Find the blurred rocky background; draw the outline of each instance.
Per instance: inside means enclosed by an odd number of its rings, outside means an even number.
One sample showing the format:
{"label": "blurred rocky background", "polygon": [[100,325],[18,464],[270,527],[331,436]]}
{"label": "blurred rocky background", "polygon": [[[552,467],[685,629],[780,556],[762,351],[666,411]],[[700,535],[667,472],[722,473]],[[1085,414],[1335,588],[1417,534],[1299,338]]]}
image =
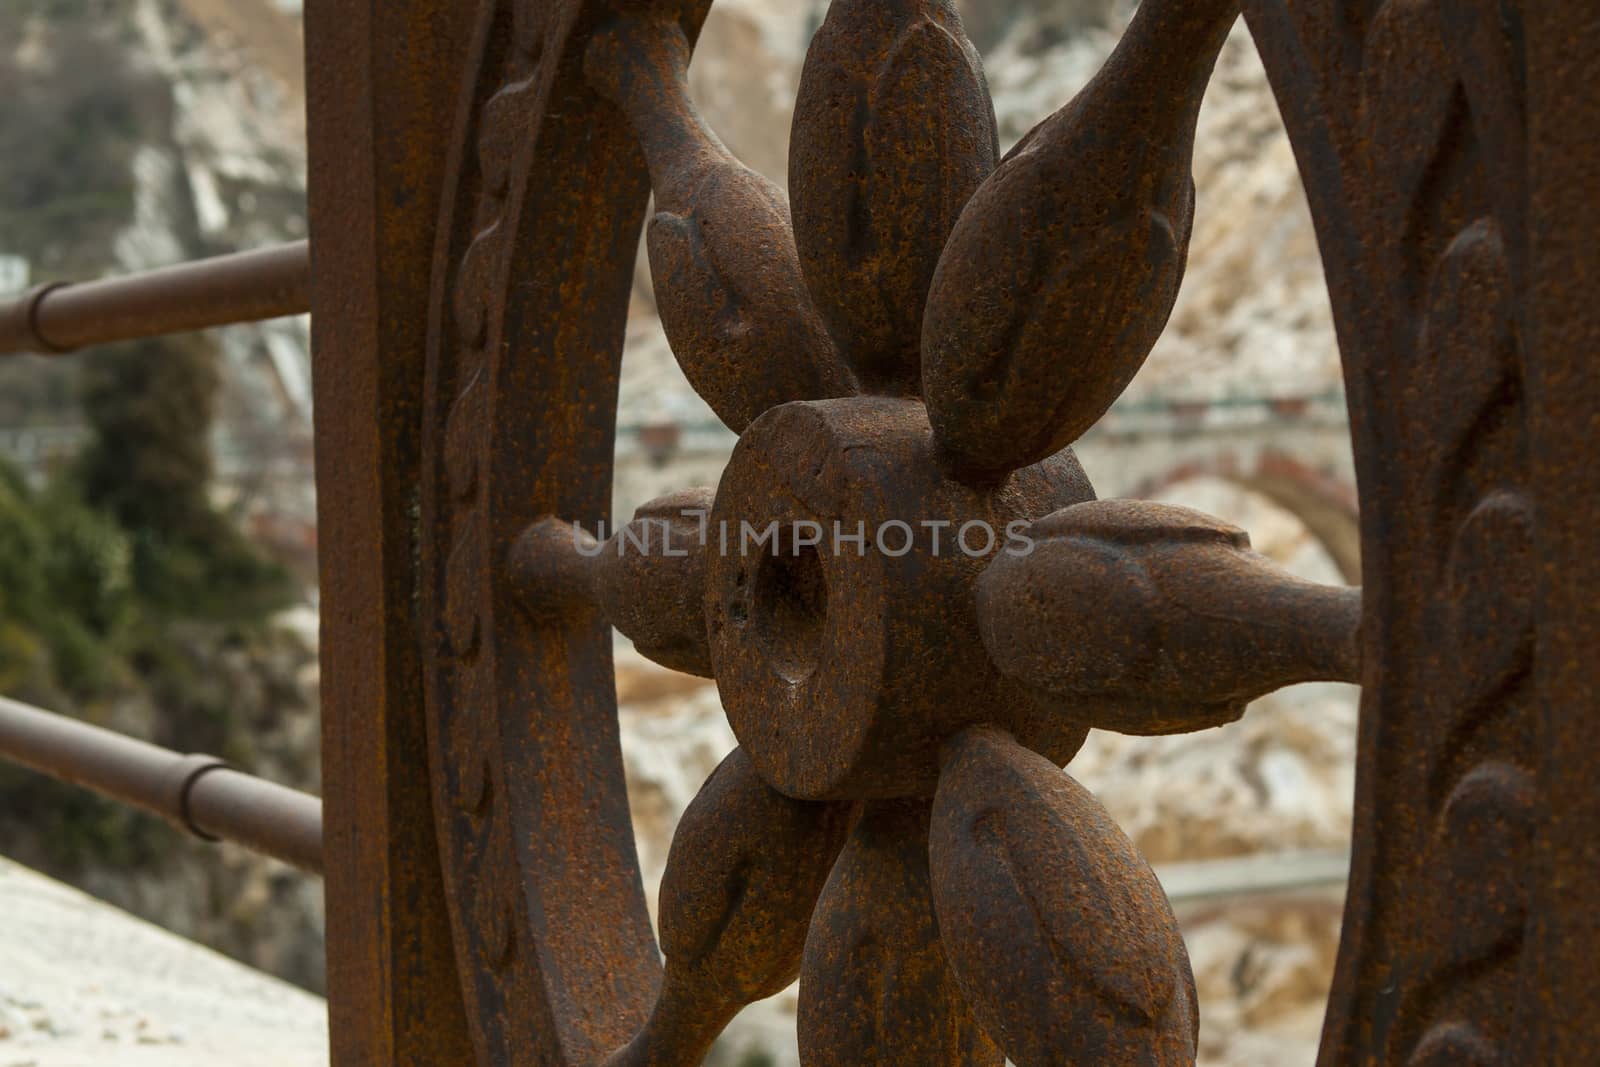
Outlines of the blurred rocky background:
{"label": "blurred rocky background", "polygon": [[[0,691],[187,750],[214,750],[265,776],[310,789],[318,783],[314,555],[306,324],[290,320],[54,360],[0,360]],[[304,121],[297,3],[266,0],[7,0],[0,24],[0,288],[125,271],[304,237]],[[1258,60],[1242,25],[1227,45],[1202,114],[1195,171],[1200,197],[1189,272],[1168,332],[1129,392],[1079,450],[1102,495],[1150,495],[1210,510],[1246,527],[1260,550],[1310,578],[1359,581],[1353,483],[1337,354],[1311,224],[1291,153]],[[1166,740],[1095,734],[1070,769],[1100,796],[1163,872],[1203,861],[1258,855],[1291,867],[1307,855],[1340,857],[1348,843],[1355,723],[1354,691],[1319,685],[1263,699],[1238,725]],[[155,824],[20,773],[0,769],[0,851],[314,991],[322,984],[319,885],[266,860],[190,845]],[[1339,931],[1339,886],[1293,892],[1222,893],[1179,905],[1202,998],[1202,1064],[1285,1067],[1311,1063]],[[806,43],[827,9],[824,0],[718,0],[693,67],[692,92],[734,152],[781,184],[786,178],[788,119]],[[711,685],[658,669],[620,647],[617,677],[630,790],[651,900],[679,814],[733,741]],[[986,61],[1005,148],[1090,78],[1132,11],[1126,0],[967,0],[960,6]],[[733,443],[672,364],[641,265],[624,360],[615,498],[619,515],[672,488],[714,483]],[[718,1050],[726,1064],[794,1063],[793,991],[746,1012]]]}
{"label": "blurred rocky background", "polygon": [[[314,573],[306,324],[290,320],[105,348],[64,359],[0,359],[0,692],[185,751],[208,751],[270,778],[313,790],[318,781],[315,619],[308,583]],[[90,278],[304,237],[304,131],[298,19],[268,4],[205,0],[6,0],[0,17],[0,272],[6,289],[55,280]],[[320,887],[279,865],[230,847],[215,852],[150,819],[9,767],[0,767],[0,846],[7,855],[192,938],[314,989],[323,983]]]}

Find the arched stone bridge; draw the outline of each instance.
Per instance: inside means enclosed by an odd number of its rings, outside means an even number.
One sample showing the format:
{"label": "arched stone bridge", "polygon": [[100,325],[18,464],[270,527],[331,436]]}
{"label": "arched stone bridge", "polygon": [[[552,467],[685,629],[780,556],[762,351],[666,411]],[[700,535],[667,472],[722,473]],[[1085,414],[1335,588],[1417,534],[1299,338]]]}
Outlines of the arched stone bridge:
{"label": "arched stone bridge", "polygon": [[[1193,478],[1214,477],[1251,489],[1297,516],[1322,543],[1348,582],[1360,582],[1357,494],[1343,394],[1334,391],[1302,397],[1230,397],[1208,402],[1155,398],[1118,403],[1075,447],[1101,497],[1149,497]],[[717,422],[691,423],[625,423],[619,428],[614,513],[627,516],[644,501],[685,486],[716,483],[736,438]],[[61,465],[82,446],[85,432],[81,425],[0,429],[0,453],[38,479],[48,468]],[[224,489],[260,474],[261,448],[242,449],[224,439],[219,449],[218,475]],[[302,471],[275,461],[273,477],[310,479],[309,449],[301,458]]]}
{"label": "arched stone bridge", "polygon": [[[1219,478],[1258,493],[1298,517],[1321,542],[1348,582],[1361,581],[1356,486],[1344,397],[1339,390],[1310,395],[1226,397],[1210,401],[1150,398],[1120,402],[1074,448],[1102,497],[1150,497],[1183,482],[1202,477]],[[620,426],[615,491],[616,515],[626,515],[644,501],[691,484],[715,484],[736,439],[718,424],[634,424]]]}
{"label": "arched stone bridge", "polygon": [[1149,497],[1196,477],[1215,477],[1255,491],[1298,517],[1324,545],[1348,582],[1360,583],[1358,499],[1343,393],[1331,392],[1312,396],[1228,398],[1210,403],[1157,400],[1118,405],[1074,447],[1101,496]]}

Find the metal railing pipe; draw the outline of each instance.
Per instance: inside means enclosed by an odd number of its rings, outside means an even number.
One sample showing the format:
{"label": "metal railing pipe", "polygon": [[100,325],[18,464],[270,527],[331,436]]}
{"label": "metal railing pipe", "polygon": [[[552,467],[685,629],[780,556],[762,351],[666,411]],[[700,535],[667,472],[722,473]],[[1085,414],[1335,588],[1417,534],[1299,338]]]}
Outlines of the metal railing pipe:
{"label": "metal railing pipe", "polygon": [[27,352],[56,355],[87,346],[303,313],[309,309],[309,244],[303,241],[262,250],[245,252],[189,262],[129,276],[81,283],[48,283],[16,297],[0,300],[0,354]]}
{"label": "metal railing pipe", "polygon": [[321,802],[313,796],[233,770],[217,758],[203,755],[184,755],[52,712],[0,697],[0,757],[65,782],[71,783],[160,816],[189,833],[207,840],[230,840],[313,873],[322,873]]}

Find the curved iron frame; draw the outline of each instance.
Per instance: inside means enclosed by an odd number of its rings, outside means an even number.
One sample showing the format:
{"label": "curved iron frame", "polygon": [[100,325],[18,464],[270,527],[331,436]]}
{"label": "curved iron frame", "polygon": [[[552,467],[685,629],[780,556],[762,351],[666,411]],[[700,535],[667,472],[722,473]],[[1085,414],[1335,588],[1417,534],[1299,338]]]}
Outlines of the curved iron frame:
{"label": "curved iron frame", "polygon": [[[1356,854],[1322,1062],[1584,1062],[1600,1026],[1585,1008],[1595,940],[1582,890],[1600,871],[1587,833],[1599,816],[1583,727],[1596,700],[1584,653],[1599,635],[1600,569],[1588,550],[1600,477],[1586,458],[1600,385],[1583,349],[1600,331],[1585,282],[1600,275],[1597,208],[1573,180],[1597,155],[1582,72],[1600,51],[1600,30],[1570,3],[1292,3],[1252,0],[1245,5],[1301,165],[1322,247],[1344,360],[1361,492],[1366,599]],[[475,29],[420,2],[362,16],[319,46],[357,61],[352,86],[331,75],[313,99],[314,200],[321,175],[326,278],[371,277],[371,357],[407,351],[403,367],[364,366],[373,393],[332,378],[319,355],[319,400],[373,399],[370,437],[319,426],[321,456],[348,447],[385,482],[323,477],[324,498],[346,480],[365,496],[325,503],[324,541],[363,533],[358,511],[367,503],[384,556],[329,583],[329,602],[396,614],[386,647],[417,649],[406,632],[408,468],[421,486],[420,650],[426,657],[442,878],[414,873],[432,865],[404,760],[387,771],[388,794],[329,799],[331,831],[403,800],[384,862],[351,861],[391,897],[408,876],[423,879],[415,916],[374,939],[398,948],[397,931],[423,930],[430,978],[349,977],[379,1021],[349,1025],[347,1049],[385,1047],[379,1062],[417,1061],[394,1008],[423,989],[449,1000],[450,971],[463,975],[465,1024],[438,1032],[472,1034],[479,1062],[592,1062],[628,1040],[646,1020],[660,981],[627,830],[603,622],[580,598],[532,605],[498,570],[528,525],[550,514],[594,524],[605,516],[622,316],[648,180],[620,117],[586,87],[582,51],[608,4],[484,2]],[[420,751],[403,678],[391,661],[363,682],[335,623],[328,669],[341,705],[364,686],[387,691],[370,731],[395,753]],[[370,208],[374,225],[325,253],[340,159],[376,182],[442,191],[443,218],[398,199]],[[398,329],[418,322],[416,270],[377,263],[394,246],[417,260],[417,234],[437,233],[428,301],[427,390],[419,397],[420,358]],[[457,131],[448,163],[402,159],[392,139],[409,121]],[[364,136],[341,148],[315,143],[339,111],[330,94],[371,86],[348,106]],[[392,76],[376,68],[403,31],[432,33],[432,54]],[[470,73],[460,98],[415,80],[458,63]],[[436,918],[449,898],[455,963],[441,963]],[[383,437],[408,412],[419,412],[423,440]],[[330,949],[366,916],[331,914]],[[691,3],[680,14],[691,32],[708,5]],[[333,21],[312,8],[309,40]],[[358,755],[342,734],[329,755]],[[362,341],[349,323],[322,328]],[[313,301],[340,300],[319,282]]]}

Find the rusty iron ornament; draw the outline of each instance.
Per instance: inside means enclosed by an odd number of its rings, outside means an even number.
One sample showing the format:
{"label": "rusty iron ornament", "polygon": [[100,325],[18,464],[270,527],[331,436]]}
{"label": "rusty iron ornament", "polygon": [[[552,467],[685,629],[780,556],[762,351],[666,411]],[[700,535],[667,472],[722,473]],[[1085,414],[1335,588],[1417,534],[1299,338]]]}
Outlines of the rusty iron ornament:
{"label": "rusty iron ornament", "polygon": [[1596,46],[1596,23],[1581,5],[1530,2],[1417,4],[1363,0],[1333,7],[1250,2],[1246,12],[1289,131],[1317,228],[1344,363],[1359,484],[1366,607],[1353,857],[1340,952],[1318,1060],[1322,1064],[1588,1064],[1600,1042],[1600,1027],[1586,1007],[1593,984],[1593,655],[1573,650],[1594,645],[1593,342],[1576,340],[1593,324],[1594,214],[1578,172],[1591,167],[1597,113],[1591,97],[1555,89],[1577,71],[1568,54]]}
{"label": "rusty iron ornament", "polygon": [[782,193],[775,185],[734,158],[699,117],[688,97],[689,41],[674,5],[666,4],[609,23],[587,46],[584,65],[592,86],[624,111],[645,153],[656,203],[647,231],[648,252],[663,328],[689,381],[730,428],[738,432],[768,407],[787,400],[840,395],[850,391],[850,378],[839,364],[830,338],[807,295]]}
{"label": "rusty iron ornament", "polygon": [[1239,10],[1238,0],[1142,3],[1114,53],[1074,100],[1028,132],[972,198],[940,256],[922,325],[923,380],[944,466],[958,477],[986,479],[1044,458],[1076,440],[1129,384],[1167,323],[1184,271],[1195,203],[1190,160],[1200,103],[1220,48]]}
{"label": "rusty iron ornament", "polygon": [[[650,1018],[663,978],[644,900],[623,777],[607,627],[593,608],[577,601],[541,614],[525,611],[514,586],[497,578],[510,547],[542,516],[558,515],[592,528],[607,517],[619,358],[640,222],[650,189],[632,134],[621,117],[586,85],[582,56],[604,11],[580,0],[538,4],[492,0],[479,6],[466,58],[432,271],[423,428],[418,593],[432,805],[456,960],[475,1057],[480,1064],[594,1064],[627,1044]],[[692,42],[709,3],[682,7],[683,33]]]}
{"label": "rusty iron ornament", "polygon": [[[1131,1044],[1159,1063],[1193,1054],[1186,974],[1163,913],[1122,844],[1052,768],[1093,724],[1151,734],[1226,721],[1247,696],[1298,677],[1363,677],[1355,858],[1322,1064],[1586,1063],[1600,1032],[1582,1007],[1593,909],[1571,887],[1594,882],[1592,773],[1578,726],[1593,579],[1583,497],[1594,390],[1580,359],[1585,263],[1561,212],[1593,218],[1572,192],[1593,110],[1558,92],[1591,39],[1549,4],[1245,2],[1300,163],[1334,300],[1362,495],[1364,598],[1288,584],[1205,517],[1101,508],[1086,495],[1006,499],[1009,480],[1041,477],[1132,375],[1166,314],[1186,243],[1188,122],[1231,6],[1147,1],[1107,74],[991,171],[968,52],[945,5],[835,3],[806,72],[789,222],[688,111],[680,70],[706,4],[500,3],[480,12],[435,263],[421,533],[435,809],[459,963],[481,1062],[589,1064],[610,1056],[689,1057],[748,983],[709,1000],[658,969],[627,829],[602,619],[610,615],[667,659],[721,675],[715,618],[750,629],[763,586],[782,591],[767,639],[725,645],[771,667],[726,687],[749,771],[798,805],[851,806],[856,821],[827,881],[778,895],[811,929],[801,962],[809,1058],[914,1056],[984,1063],[993,1044],[1024,1066],[1068,1048],[1083,1063]],[[842,641],[886,633],[883,677],[856,677],[807,652],[836,617],[830,575],[811,563],[743,576],[725,560],[598,563],[550,524],[602,521],[624,300],[651,169],[668,182],[657,288],[700,287],[675,307],[672,339],[695,384],[747,439],[727,481],[749,501],[777,497],[810,457],[836,466],[795,509],[868,516],[901,506],[946,519],[1014,506],[1042,536],[1035,557],[939,570],[916,554],[874,588],[869,560],[836,561]],[[975,699],[927,713],[895,707],[903,678],[945,671],[951,630],[979,635]],[[1138,932],[1062,929],[1051,876],[1091,872],[1141,916]],[[786,954],[791,925],[772,925],[769,953],[741,940],[708,955],[678,944],[678,972],[706,961],[754,975]],[[869,943],[913,969],[915,998],[882,997],[855,953]],[[759,694],[827,683],[829,672],[855,689],[777,722]],[[1099,346],[1050,346],[1055,326],[1078,321],[1075,274],[1100,298]],[[985,258],[982,204],[1025,250],[965,285],[963,271]],[[1039,240],[1053,218],[1116,222],[1127,240]],[[1147,155],[1075,156],[1083,129],[1146,139]],[[916,53],[948,90],[919,99],[896,88],[900,57]],[[839,465],[835,444],[875,434],[891,475]],[[899,886],[934,912],[879,913],[850,886]],[[726,233],[718,189],[734,189],[761,224]],[[935,456],[943,486],[898,486],[913,456]],[[894,603],[896,583],[942,581],[922,606]],[[642,151],[639,119],[686,135]],[[1075,596],[1114,597],[1118,612],[1072,614]],[[803,758],[810,720],[839,746]],[[1016,894],[971,894],[1004,867]],[[1027,284],[1041,314],[1006,296],[1005,278]],[[1001,967],[1038,968],[1014,998]],[[720,915],[739,915],[742,880],[731,878]],[[1044,217],[1013,186],[1060,199]],[[889,413],[921,396],[927,425]],[[1067,975],[1073,997],[1028,997]],[[862,102],[861,123],[829,108],[835,98]],[[1190,610],[1214,596],[1233,606],[1219,617]],[[856,204],[844,221],[826,216],[830,197]],[[713,512],[747,506],[718,490]],[[1123,174],[1109,201],[1096,177]],[[874,997],[890,1015],[851,1014]],[[716,850],[696,831],[679,848]]]}
{"label": "rusty iron ornament", "polygon": [[[443,596],[432,699],[438,744],[462,731],[498,730],[499,760],[479,740],[439,752],[441,835],[463,842],[452,880],[462,952],[486,953],[500,980],[466,979],[494,1008],[481,1036],[489,1062],[693,1064],[736,1009],[800,975],[805,1063],[1192,1062],[1198,1017],[1186,953],[1155,877],[1101,807],[1060,771],[1093,726],[1148,732],[1197,729],[1237,715],[1248,696],[1303,679],[1355,676],[1358,595],[1301,584],[1249,552],[1242,533],[1192,513],[1137,504],[1100,505],[1067,444],[1107,406],[1144,358],[1171,309],[1193,207],[1188,169],[1198,100],[1237,6],[1147,1],[1101,77],[1001,163],[981,67],[950,2],[836,0],[806,62],[795,119],[793,224],[781,192],[734,160],[692,108],[685,77],[702,4],[578,12],[550,75],[517,77],[485,98],[475,157],[488,162],[493,104],[553,77],[566,130],[585,105],[610,145],[619,125],[632,132],[657,201],[647,245],[665,328],[689,380],[741,438],[720,485],[655,500],[601,543],[591,535],[604,513],[560,505],[556,462],[534,466],[539,502],[504,506],[520,453],[483,422],[510,382],[533,380],[505,354],[520,342],[501,332],[530,313],[477,304],[478,248],[527,226],[490,216],[439,296],[436,368],[452,368],[430,513],[461,532],[434,556]],[[604,850],[561,855],[591,818],[574,788],[611,804],[616,780],[570,778],[602,754],[539,752],[552,735],[604,746],[616,725],[575,662],[605,619],[661,664],[716,678],[740,747],[706,785],[675,836],[661,898],[663,971],[640,971],[630,924],[595,923],[596,908],[641,909],[609,872],[634,860],[608,805]],[[1050,284],[1024,276],[974,305],[961,270],[1002,277],[974,240],[1010,218]],[[599,463],[596,435],[611,427],[580,402],[562,426],[542,425],[544,451]],[[534,901],[567,893],[578,871],[594,871],[580,944]],[[958,530],[1036,531],[1035,557],[953,551]],[[1075,305],[1107,309],[1081,348],[1051,347]],[[881,539],[890,522],[949,530],[944,552],[922,536],[897,549]],[[860,531],[853,549],[802,543],[799,524]],[[562,984],[571,964],[621,967],[609,988]],[[1100,155],[1077,159],[1084,130],[1103,113],[1118,120]],[[535,824],[546,871],[501,858]],[[754,551],[722,544],[715,530],[776,524]],[[991,355],[1014,372],[976,408],[963,381],[994,376]],[[479,216],[521,188],[479,171]],[[1081,604],[1086,587],[1127,607],[1123,628]],[[995,303],[1036,290],[1046,302],[992,321]],[[576,218],[611,243],[634,201],[614,219]],[[513,1017],[518,987],[538,1003],[531,1031]],[[1060,232],[1034,232],[1028,210],[1074,221]],[[558,382],[559,336],[532,361]],[[533,727],[510,720],[517,692],[532,695]],[[1061,589],[1058,601],[1006,595],[1016,585]],[[487,536],[472,534],[471,509],[489,508]],[[565,324],[596,308],[548,307]],[[1184,610],[1184,603],[1231,603],[1219,614]],[[472,591],[497,562],[505,583]],[[468,669],[493,655],[497,675]],[[517,1030],[541,1052],[518,1052]]]}
{"label": "rusty iron ornament", "polygon": [[[344,1063],[692,1064],[739,1007],[800,975],[806,1063],[1180,1063],[1193,1058],[1199,1006],[1170,911],[1148,867],[1095,800],[1058,769],[1090,725],[1150,734],[1226,722],[1254,695],[1298,679],[1364,677],[1356,850],[1323,1064],[1588,1064],[1600,1040],[1592,999],[1596,797],[1590,728],[1600,569],[1593,552],[1596,309],[1600,213],[1577,177],[1596,157],[1590,86],[1600,22],[1557,2],[1244,3],[1284,110],[1313,208],[1340,331],[1362,487],[1368,596],[1294,581],[1251,553],[1241,533],[1195,512],[1096,499],[1065,449],[1135,371],[1178,286],[1194,201],[1186,161],[1199,94],[1226,23],[1220,5],[1146,2],[1118,54],[1086,92],[997,163],[981,68],[947,3],[838,3],[811,53],[796,119],[795,236],[776,190],[739,167],[689,109],[681,73],[706,3],[495,2],[457,11],[405,3],[308,7],[312,86],[317,376],[324,527],[344,531],[324,558],[328,879],[333,1060]],[[746,437],[725,485],[656,500],[605,545],[555,515],[600,521],[634,226],[652,171],[661,207],[650,246],[674,343],[696,384]],[[662,891],[662,969],[643,914],[621,787],[603,619],[663,663],[719,677],[743,743],[708,781],[680,825]],[[209,757],[179,758],[13,708],[13,751],[211,834],[228,833],[313,867],[323,858],[315,802],[238,780]],[[305,246],[264,256],[31,295],[0,310],[10,341],[52,351],[72,342],[295,309],[305,302]],[[733,516],[779,510],[804,520],[909,514],[1020,523],[1038,551],[971,561],[863,542],[860,565],[821,560],[781,538],[756,555],[600,556],[656,526],[684,535],[687,511]],[[418,152],[455,114],[451,153]],[[467,65],[459,110],[438,75]],[[203,290],[227,299],[198,312],[172,297]],[[418,301],[433,233],[432,300]],[[413,774],[426,727],[432,775]]]}
{"label": "rusty iron ornament", "polygon": [[[1333,298],[1361,485],[1366,595],[1294,581],[1252,553],[1240,531],[1185,510],[1096,499],[1065,446],[1106,407],[1141,361],[1178,287],[1194,200],[1186,172],[1195,107],[1232,11],[1220,2],[1146,0],[1119,51],[1090,88],[998,162],[981,67],[948,2],[836,2],[809,55],[796,118],[793,237],[780,194],[734,162],[689,107],[681,73],[710,0],[490,0],[478,5],[307,3],[319,490],[323,552],[326,797],[317,802],[13,704],[10,748],[34,764],[327,872],[332,1062],[347,1064],[694,1064],[738,1007],[799,977],[805,1063],[1181,1063],[1193,1060],[1199,1005],[1169,906],[1149,868],[1094,798],[1058,769],[1090,725],[1150,734],[1226,722],[1254,695],[1301,678],[1362,678],[1356,850],[1321,1064],[1590,1064],[1600,1040],[1592,999],[1600,806],[1592,732],[1600,560],[1593,552],[1600,206],[1583,180],[1600,156],[1593,93],[1600,20],[1561,0],[1244,0],[1305,179]],[[606,517],[617,364],[638,225],[652,175],[661,208],[650,242],[672,340],[691,377],[745,441],[724,485],[656,500],[604,544],[587,533]],[[660,961],[644,912],[617,751],[606,621],[660,661],[722,680],[742,744],[713,774],[680,823],[662,888]],[[0,308],[0,342],[36,348],[301,308],[307,291],[305,248],[30,295]],[[689,536],[683,512],[738,516],[771,508],[805,520],[891,515],[1019,523],[1037,551],[964,560],[863,539],[857,564],[816,558],[797,537],[730,563],[704,551],[631,558],[619,549],[655,528]],[[194,310],[173,294],[221,292],[224,306]]]}

